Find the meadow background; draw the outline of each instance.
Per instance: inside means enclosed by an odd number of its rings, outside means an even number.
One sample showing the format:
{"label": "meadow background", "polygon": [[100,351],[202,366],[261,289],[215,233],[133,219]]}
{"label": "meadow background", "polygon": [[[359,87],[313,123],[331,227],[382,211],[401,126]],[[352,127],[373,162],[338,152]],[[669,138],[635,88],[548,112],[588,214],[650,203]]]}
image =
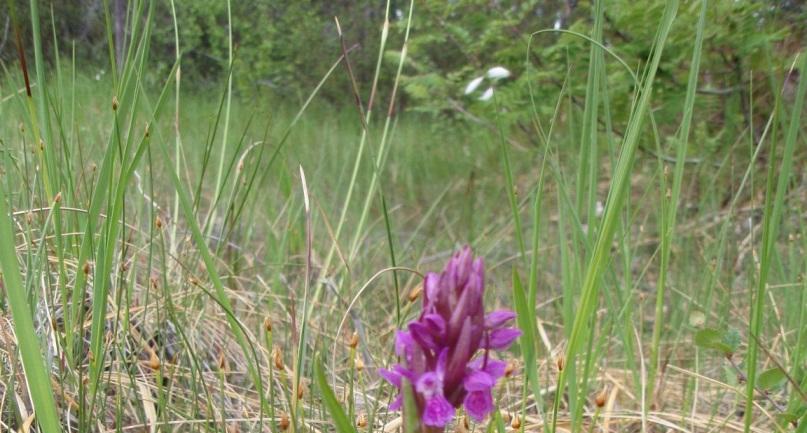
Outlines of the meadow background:
{"label": "meadow background", "polygon": [[[517,310],[523,335],[508,355],[513,372],[496,391],[497,414],[478,426],[458,416],[454,431],[643,432],[807,432],[807,151],[804,119],[807,5],[793,0],[631,1],[383,0],[363,1],[88,0],[65,2],[7,0],[0,10],[0,432],[105,432],[396,431],[404,427],[399,414],[386,410],[395,393],[375,372],[395,362],[393,332],[418,314],[421,273],[440,270],[451,254],[466,243],[487,260],[487,305]],[[499,65],[511,73],[466,92],[471,81]]]}

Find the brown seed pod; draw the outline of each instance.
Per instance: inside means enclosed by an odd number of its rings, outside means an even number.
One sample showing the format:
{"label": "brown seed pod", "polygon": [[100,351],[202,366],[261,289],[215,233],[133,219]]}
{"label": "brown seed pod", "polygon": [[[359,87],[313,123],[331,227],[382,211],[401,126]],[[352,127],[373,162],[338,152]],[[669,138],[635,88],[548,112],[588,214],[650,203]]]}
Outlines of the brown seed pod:
{"label": "brown seed pod", "polygon": [[361,359],[363,358],[358,357],[355,361],[355,367],[358,372],[362,372],[365,366],[364,361]]}
{"label": "brown seed pod", "polygon": [[556,360],[556,364],[558,369],[558,371],[563,371],[563,370],[565,366],[565,360],[564,356],[560,355],[562,356],[558,356]]}
{"label": "brown seed pod", "polygon": [[515,361],[511,361],[507,363],[507,364],[504,371],[505,377],[510,377],[513,375],[517,368]]}
{"label": "brown seed pod", "polygon": [[367,415],[363,413],[362,413],[358,415],[356,423],[357,427],[362,429],[367,427],[368,423]]}
{"label": "brown seed pod", "polygon": [[271,320],[269,316],[267,316],[264,321],[263,326],[264,324],[264,328],[267,333],[271,333],[273,328],[272,329],[272,324]]}
{"label": "brown seed pod", "polygon": [[85,262],[82,268],[83,272],[85,275],[85,276],[89,274],[91,270],[91,266],[89,262]]}
{"label": "brown seed pod", "polygon": [[225,372],[225,373],[229,371],[229,363],[225,354],[224,350],[219,350],[218,359],[218,366],[221,371]]}
{"label": "brown seed pod", "polygon": [[155,227],[159,230],[161,230],[163,226],[163,224],[162,220],[158,214],[155,219]]}
{"label": "brown seed pod", "polygon": [[358,346],[359,342],[359,336],[357,332],[353,332],[353,333],[348,341],[348,344],[350,348],[354,349]]}
{"label": "brown seed pod", "polygon": [[283,412],[280,416],[279,422],[278,424],[281,431],[285,431],[289,428],[290,424],[290,421],[288,415],[284,413]]}
{"label": "brown seed pod", "polygon": [[284,364],[281,350],[279,346],[275,346],[273,350],[273,359],[274,365],[277,370],[283,370],[284,368]]}
{"label": "brown seed pod", "polygon": [[514,429],[520,429],[521,425],[521,423],[520,416],[516,414],[512,417],[511,426]]}
{"label": "brown seed pod", "polygon": [[409,302],[414,302],[418,299],[420,295],[423,290],[423,288],[422,284],[418,284],[418,285],[411,289],[409,293],[408,294],[408,298]]}
{"label": "brown seed pod", "polygon": [[112,101],[112,107],[113,111],[117,111],[119,104],[119,102],[116,96],[113,96]]}
{"label": "brown seed pod", "polygon": [[601,408],[605,406],[607,399],[607,388],[603,388],[595,397],[594,401],[596,406],[599,408]]}
{"label": "brown seed pod", "polygon": [[306,390],[306,386],[305,383],[301,382],[300,383],[298,387],[297,394],[297,396],[298,400],[302,400],[305,395]]}
{"label": "brown seed pod", "polygon": [[159,358],[156,353],[157,352],[152,349],[150,351],[150,358],[148,364],[149,368],[150,368],[155,371],[160,369],[161,363]]}
{"label": "brown seed pod", "polygon": [[63,193],[59,192],[55,195],[54,199],[54,203],[57,204],[58,204],[61,202],[62,198],[62,194]]}

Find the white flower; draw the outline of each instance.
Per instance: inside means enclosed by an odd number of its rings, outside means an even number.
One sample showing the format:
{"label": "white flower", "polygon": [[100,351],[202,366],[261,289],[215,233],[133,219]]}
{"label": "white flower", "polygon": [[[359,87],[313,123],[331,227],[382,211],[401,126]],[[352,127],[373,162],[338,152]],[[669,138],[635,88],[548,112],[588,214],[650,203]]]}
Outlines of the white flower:
{"label": "white flower", "polygon": [[478,99],[481,101],[486,101],[491,99],[495,90],[491,87],[489,87]]}
{"label": "white flower", "polygon": [[557,30],[561,29],[562,23],[561,19],[559,18],[558,17],[554,23],[554,29]]}
{"label": "white flower", "polygon": [[464,94],[467,95],[473,92],[477,89],[484,79],[484,75],[479,77],[475,78],[468,83],[465,89]]}
{"label": "white flower", "polygon": [[487,72],[487,77],[493,80],[508,78],[511,74],[509,70],[501,66],[497,66],[490,68]]}

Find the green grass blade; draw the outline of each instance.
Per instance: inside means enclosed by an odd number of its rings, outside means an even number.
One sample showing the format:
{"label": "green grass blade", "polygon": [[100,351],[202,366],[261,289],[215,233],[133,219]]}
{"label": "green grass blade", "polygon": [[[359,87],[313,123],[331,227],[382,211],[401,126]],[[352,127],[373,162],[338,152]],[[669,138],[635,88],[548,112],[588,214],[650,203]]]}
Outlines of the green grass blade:
{"label": "green grass blade", "polygon": [[18,263],[12,224],[12,217],[7,207],[5,185],[0,185],[0,265],[2,269],[2,280],[5,286],[8,301],[14,321],[14,328],[27,383],[36,413],[36,420],[44,432],[58,432],[62,431],[60,424],[48,370],[43,362],[39,339],[36,335],[31,314],[31,308],[28,304],[27,295],[21,276]]}
{"label": "green grass blade", "polygon": [[556,431],[559,405],[565,383],[570,370],[576,369],[576,356],[581,348],[586,330],[599,299],[600,279],[608,260],[615,227],[625,199],[631,171],[639,141],[639,136],[644,118],[647,113],[654,80],[665,44],[678,8],[678,1],[668,1],[654,43],[654,49],[647,73],[630,119],[606,203],[602,225],[584,276],[581,296],[569,339],[565,357],[567,365],[560,374],[553,411],[552,432]]}
{"label": "green grass blade", "polygon": [[[762,248],[760,257],[758,279],[753,295],[753,302],[751,306],[749,326],[749,333],[758,337],[749,339],[747,359],[747,366],[746,407],[752,407],[757,379],[757,363],[759,348],[757,338],[761,338],[767,283],[773,259],[775,244],[783,211],[786,193],[792,172],[794,153],[801,126],[801,115],[807,90],[807,80],[800,80],[787,132],[785,137],[784,148],[780,165],[778,169],[772,162],[769,167],[765,210],[763,218]],[[745,413],[744,420],[744,431],[748,433],[751,429],[751,424],[753,420],[753,410],[748,409]],[[802,53],[801,70],[807,70],[807,55]],[[771,146],[771,160],[776,155],[775,146]]]}
{"label": "green grass blade", "polygon": [[661,174],[660,178],[661,190],[659,195],[661,202],[661,236],[659,272],[656,297],[655,314],[656,319],[653,326],[648,381],[648,388],[647,396],[652,399],[654,395],[656,377],[659,366],[659,349],[663,324],[668,322],[662,318],[669,263],[683,178],[688,144],[689,133],[694,110],[695,97],[698,83],[707,8],[707,0],[702,0],[701,9],[690,67],[686,97],[683,109],[683,117],[679,134],[676,140],[676,160],[674,168],[672,191],[668,197],[667,192],[663,162],[659,161]]}
{"label": "green grass blade", "polygon": [[314,364],[314,377],[324,405],[329,413],[334,427],[338,433],[357,433],[357,431],[343,409],[342,404],[339,403],[334,392],[329,385],[324,370],[323,364],[321,359],[317,358]]}

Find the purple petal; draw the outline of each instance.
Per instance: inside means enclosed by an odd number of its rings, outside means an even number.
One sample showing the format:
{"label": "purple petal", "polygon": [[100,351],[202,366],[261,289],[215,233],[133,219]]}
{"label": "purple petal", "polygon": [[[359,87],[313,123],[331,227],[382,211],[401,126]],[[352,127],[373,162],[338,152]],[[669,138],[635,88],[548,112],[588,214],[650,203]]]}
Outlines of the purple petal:
{"label": "purple petal", "polygon": [[507,364],[506,362],[501,361],[488,358],[487,363],[484,368],[484,371],[492,377],[494,381],[504,376]]}
{"label": "purple petal", "polygon": [[495,329],[490,333],[487,347],[491,349],[502,350],[510,346],[511,343],[521,335],[521,331],[519,329],[511,328]]}
{"label": "purple petal", "polygon": [[493,402],[490,390],[482,390],[478,391],[469,392],[466,396],[463,403],[467,413],[476,422],[481,422],[494,410]]}
{"label": "purple petal", "polygon": [[396,397],[396,398],[389,406],[388,410],[391,411],[396,411],[401,409],[403,400],[402,395],[400,395]]}
{"label": "purple petal", "polygon": [[440,285],[440,275],[436,273],[430,272],[425,276],[424,281],[424,306],[430,305],[435,302],[438,298]]}
{"label": "purple petal", "polygon": [[425,425],[435,427],[444,427],[454,418],[454,409],[451,404],[447,401],[443,395],[439,394],[427,400],[422,416],[422,420]]}
{"label": "purple petal", "polygon": [[402,374],[396,371],[392,371],[380,368],[378,370],[379,375],[392,385],[400,389],[402,384],[401,385]]}
{"label": "purple petal", "polygon": [[395,348],[397,356],[406,356],[408,357],[416,343],[413,339],[410,333],[406,331],[397,331],[396,336]]}
{"label": "purple petal", "polygon": [[446,328],[446,323],[442,316],[433,313],[431,314],[427,314],[423,316],[423,320],[430,330],[435,337],[441,337],[445,334]]}
{"label": "purple petal", "polygon": [[438,347],[437,343],[433,337],[428,326],[420,322],[413,322],[408,325],[409,332],[413,340],[419,344],[422,348],[430,350],[436,350]]}
{"label": "purple petal", "polygon": [[471,392],[476,391],[490,390],[495,384],[495,379],[485,371],[470,369],[464,379],[464,386],[466,390]]}
{"label": "purple petal", "polygon": [[504,326],[514,319],[517,315],[513,312],[508,310],[497,310],[486,315],[485,322],[485,326],[490,329],[495,329],[500,328]]}
{"label": "purple petal", "polygon": [[484,284],[484,278],[485,274],[484,269],[484,260],[482,257],[478,257],[473,263],[472,267],[472,271]]}
{"label": "purple petal", "polygon": [[442,379],[436,372],[428,372],[421,375],[417,380],[415,386],[416,391],[424,397],[424,398],[429,399],[436,395],[442,395],[443,387]]}
{"label": "purple petal", "polygon": [[444,377],[447,364],[448,354],[448,348],[444,348],[440,353],[437,360],[436,368],[436,372],[442,381]]}
{"label": "purple petal", "polygon": [[452,388],[460,384],[462,376],[464,376],[466,366],[470,358],[476,351],[478,347],[472,347],[472,326],[470,318],[466,318],[460,331],[458,339],[451,349],[450,359],[448,361],[446,375],[446,380]]}

